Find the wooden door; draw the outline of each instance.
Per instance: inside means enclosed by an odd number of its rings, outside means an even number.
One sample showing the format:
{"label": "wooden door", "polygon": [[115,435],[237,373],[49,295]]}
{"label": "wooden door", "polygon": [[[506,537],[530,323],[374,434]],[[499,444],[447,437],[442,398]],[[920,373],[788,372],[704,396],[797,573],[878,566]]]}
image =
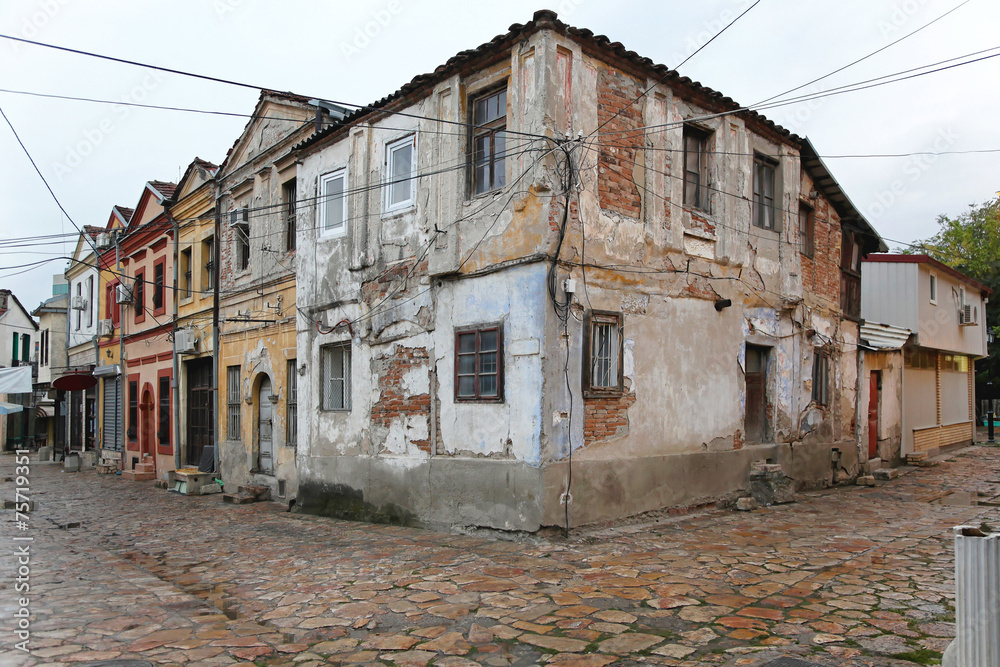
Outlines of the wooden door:
{"label": "wooden door", "polygon": [[747,345],[745,362],[746,394],[745,430],[747,442],[764,442],[768,434],[768,427],[766,407],[767,368],[768,354],[767,348],[757,346]]}
{"label": "wooden door", "polygon": [[195,467],[199,466],[204,447],[212,445],[214,423],[213,410],[212,363],[211,357],[187,362],[188,374],[188,431],[187,464]]}
{"label": "wooden door", "polygon": [[879,370],[870,372],[868,415],[868,430],[869,438],[868,455],[869,459],[878,458],[878,434],[879,412],[879,394],[880,374]]}

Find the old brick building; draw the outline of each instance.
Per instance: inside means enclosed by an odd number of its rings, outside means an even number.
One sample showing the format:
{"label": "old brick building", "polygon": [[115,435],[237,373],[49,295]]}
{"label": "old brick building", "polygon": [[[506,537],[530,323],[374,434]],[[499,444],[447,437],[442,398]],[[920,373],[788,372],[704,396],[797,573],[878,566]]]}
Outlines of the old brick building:
{"label": "old brick building", "polygon": [[838,186],[811,144],[712,90],[544,11],[477,49],[463,52],[435,70],[297,145],[297,187],[304,209],[296,243],[310,252],[297,255],[299,401],[298,504],[306,510],[359,518],[528,530],[607,519],[667,506],[694,504],[730,497],[746,488],[751,463],[771,459],[801,486],[823,485],[855,474],[861,462],[857,431],[857,359],[860,259],[883,244]]}

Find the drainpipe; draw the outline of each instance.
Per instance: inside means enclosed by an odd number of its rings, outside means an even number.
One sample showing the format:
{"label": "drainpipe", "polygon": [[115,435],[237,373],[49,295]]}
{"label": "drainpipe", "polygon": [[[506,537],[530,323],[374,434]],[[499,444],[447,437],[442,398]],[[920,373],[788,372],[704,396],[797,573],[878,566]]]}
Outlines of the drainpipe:
{"label": "drainpipe", "polygon": [[[119,378],[119,390],[116,396],[116,407],[120,409],[123,418],[119,424],[122,428],[121,470],[126,470],[127,458],[127,432],[124,426],[124,416],[126,412],[123,405],[117,405],[124,402],[127,385],[127,374],[125,374],[124,341],[124,324],[126,320],[123,305],[119,305],[119,366],[121,370]],[[121,236],[124,230],[120,230],[115,236],[116,258],[116,274],[121,282],[121,250],[120,246]],[[112,316],[117,300],[117,294],[113,292],[111,308]]]}
{"label": "drainpipe", "polygon": [[175,469],[181,468],[180,433],[180,406],[179,383],[179,358],[176,348],[176,336],[178,329],[177,321],[178,317],[178,293],[179,283],[178,279],[179,249],[179,222],[168,212],[172,225],[174,235],[173,254],[173,321],[172,326],[174,351],[172,355],[173,365],[173,427],[174,435],[173,440]]}

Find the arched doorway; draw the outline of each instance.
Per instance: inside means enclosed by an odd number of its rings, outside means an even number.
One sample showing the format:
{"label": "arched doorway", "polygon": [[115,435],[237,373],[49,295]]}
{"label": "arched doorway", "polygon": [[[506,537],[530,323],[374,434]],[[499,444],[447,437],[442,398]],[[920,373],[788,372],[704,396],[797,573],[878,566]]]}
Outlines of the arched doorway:
{"label": "arched doorway", "polygon": [[140,457],[148,456],[155,459],[156,444],[155,441],[156,435],[155,430],[155,404],[152,392],[148,384],[143,389],[142,397],[140,403],[140,427],[139,431],[140,437]]}
{"label": "arched doorway", "polygon": [[264,375],[260,382],[257,397],[258,425],[258,457],[257,468],[262,474],[274,475],[274,458],[272,432],[272,407],[271,399],[272,391],[270,379]]}

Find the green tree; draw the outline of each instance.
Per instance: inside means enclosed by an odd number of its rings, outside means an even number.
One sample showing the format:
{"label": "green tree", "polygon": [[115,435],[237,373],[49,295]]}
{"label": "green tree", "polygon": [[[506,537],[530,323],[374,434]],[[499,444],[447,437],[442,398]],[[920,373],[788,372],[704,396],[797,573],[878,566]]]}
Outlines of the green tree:
{"label": "green tree", "polygon": [[[986,309],[986,322],[996,340],[1000,341],[1000,196],[981,205],[970,205],[969,210],[953,218],[946,215],[940,215],[937,219],[940,228],[937,234],[923,242],[918,242],[904,252],[911,253],[925,253],[986,285],[993,291]],[[977,362],[977,396],[981,398],[991,397],[1000,398],[1000,342],[989,345],[989,357]]]}

